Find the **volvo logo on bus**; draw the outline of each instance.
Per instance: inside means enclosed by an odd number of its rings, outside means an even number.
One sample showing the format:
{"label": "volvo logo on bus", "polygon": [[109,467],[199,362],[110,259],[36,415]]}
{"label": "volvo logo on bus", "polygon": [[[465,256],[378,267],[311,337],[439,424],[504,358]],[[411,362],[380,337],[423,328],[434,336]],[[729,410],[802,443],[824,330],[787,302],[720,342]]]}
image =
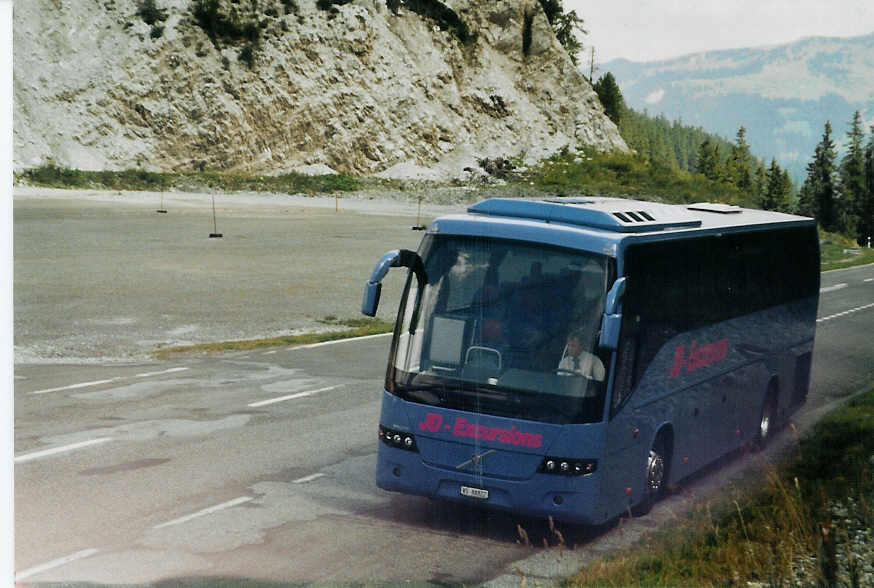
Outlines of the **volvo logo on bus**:
{"label": "volvo logo on bus", "polygon": [[480,454],[474,454],[471,459],[464,462],[456,466],[456,469],[464,469],[472,465],[475,469],[480,469],[483,461],[485,457],[497,451],[493,449],[484,452]]}

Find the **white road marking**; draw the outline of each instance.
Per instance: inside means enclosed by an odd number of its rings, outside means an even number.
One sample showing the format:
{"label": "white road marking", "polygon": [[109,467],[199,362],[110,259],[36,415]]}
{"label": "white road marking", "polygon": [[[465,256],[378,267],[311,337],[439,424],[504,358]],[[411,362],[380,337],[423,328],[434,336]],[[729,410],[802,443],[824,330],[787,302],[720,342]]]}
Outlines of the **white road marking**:
{"label": "white road marking", "polygon": [[849,286],[847,283],[840,283],[835,285],[827,287],[820,288],[820,293],[827,293],[843,289]]}
{"label": "white road marking", "polygon": [[14,463],[21,463],[57,454],[71,451],[94,445],[101,444],[112,440],[111,436],[102,438],[97,438],[64,446],[56,447],[19,456],[14,457]]}
{"label": "white road marking", "polygon": [[289,348],[293,350],[300,349],[310,349],[325,346],[358,341],[381,337],[391,336],[393,333],[381,333],[379,334],[369,335],[344,339],[334,340],[311,344],[296,346]]}
{"label": "white road marking", "polygon": [[310,391],[302,392],[280,397],[269,399],[248,404],[249,407],[259,407],[290,400],[310,396],[322,392],[335,389],[340,387],[343,385],[335,385],[333,386],[327,387]]}
{"label": "white road marking", "polygon": [[[130,379],[130,377],[115,377],[107,379],[80,383],[63,386],[35,391],[30,393],[36,395],[60,391],[77,389],[111,383],[121,380]],[[137,374],[131,377],[142,378],[173,373],[188,370],[190,367],[176,367],[154,372],[148,372]]]}
{"label": "white road marking", "polygon": [[176,525],[210,514],[223,510],[254,500],[254,497],[247,496],[243,496],[196,512],[161,524],[155,525],[152,529],[158,529]]}
{"label": "white road marking", "polygon": [[318,473],[300,478],[293,481],[292,483],[296,484],[300,484],[307,483],[326,476],[326,474],[322,473]]}
{"label": "white road marking", "polygon": [[176,367],[165,370],[153,372],[149,372],[137,374],[134,377],[140,378],[166,374],[179,372],[188,370],[190,367]]}
{"label": "white road marking", "polygon": [[76,389],[86,387],[99,385],[113,382],[118,380],[120,378],[112,378],[108,379],[75,384],[31,392],[31,394],[43,394],[58,391]]}
{"label": "white road marking", "polygon": [[67,556],[53,560],[49,562],[27,569],[15,574],[15,581],[18,582],[47,570],[55,568],[77,560],[89,557],[99,552],[98,549],[91,548],[77,552]]}
{"label": "white road marking", "polygon": [[844,316],[863,310],[874,307],[874,303],[865,305],[825,317],[817,319],[817,323],[823,322]]}

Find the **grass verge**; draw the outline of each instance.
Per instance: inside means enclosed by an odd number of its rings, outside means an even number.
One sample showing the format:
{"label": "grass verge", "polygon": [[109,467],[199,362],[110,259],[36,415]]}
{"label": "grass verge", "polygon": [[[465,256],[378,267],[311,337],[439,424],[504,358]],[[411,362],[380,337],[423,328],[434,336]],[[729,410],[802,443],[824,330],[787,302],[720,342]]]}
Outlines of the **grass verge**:
{"label": "grass verge", "polygon": [[821,266],[823,271],[833,270],[874,263],[874,248],[860,247],[851,239],[837,234],[820,231],[821,251]]}
{"label": "grass verge", "polygon": [[[874,581],[874,573],[866,581],[864,567],[874,563],[866,560],[874,551],[870,530],[874,525],[874,387],[826,416],[799,444],[796,454],[789,463],[767,472],[765,479],[753,481],[760,489],[747,498],[724,499],[718,504],[701,504],[666,530],[653,534],[628,551],[612,556],[581,570],[564,582],[564,586],[743,586],[751,582],[769,586],[824,585],[860,586]],[[869,543],[867,548],[852,547],[866,528]]]}
{"label": "grass verge", "polygon": [[320,322],[334,326],[345,327],[340,329],[314,333],[282,336],[258,339],[217,342],[161,348],[152,353],[153,358],[163,360],[180,355],[211,354],[232,351],[243,351],[285,346],[305,345],[310,344],[391,332],[394,324],[381,320],[367,319],[329,320],[333,317],[327,317]]}
{"label": "grass verge", "polygon": [[355,191],[364,187],[393,186],[391,180],[363,179],[343,174],[309,175],[291,173],[269,176],[213,171],[155,172],[140,170],[108,171],[89,171],[64,168],[52,165],[45,165],[15,174],[16,183],[58,188],[158,191],[170,190],[189,191],[212,190],[230,192],[267,192],[312,194]]}

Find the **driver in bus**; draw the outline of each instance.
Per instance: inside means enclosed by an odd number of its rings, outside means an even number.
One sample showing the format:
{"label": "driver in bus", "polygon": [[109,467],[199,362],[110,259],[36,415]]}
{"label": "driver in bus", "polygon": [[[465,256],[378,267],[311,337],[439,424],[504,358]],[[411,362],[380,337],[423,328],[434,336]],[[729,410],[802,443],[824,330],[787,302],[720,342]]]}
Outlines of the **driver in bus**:
{"label": "driver in bus", "polygon": [[569,333],[563,356],[558,366],[557,373],[564,376],[579,375],[600,382],[605,379],[605,368],[602,362],[596,355],[584,350],[583,344],[584,336],[580,330],[574,330]]}

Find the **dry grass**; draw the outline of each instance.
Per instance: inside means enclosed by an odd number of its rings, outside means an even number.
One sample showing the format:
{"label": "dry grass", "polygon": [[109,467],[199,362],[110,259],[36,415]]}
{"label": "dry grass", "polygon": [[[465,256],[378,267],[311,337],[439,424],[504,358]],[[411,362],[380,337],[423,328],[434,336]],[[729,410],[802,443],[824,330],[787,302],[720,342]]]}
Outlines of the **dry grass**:
{"label": "dry grass", "polygon": [[339,324],[348,327],[338,330],[258,339],[229,341],[197,344],[184,346],[160,348],[151,355],[156,359],[163,360],[180,355],[201,355],[235,351],[244,351],[276,347],[305,345],[317,343],[391,332],[394,324],[383,321],[371,319],[358,319],[353,321],[322,321],[332,325]]}

